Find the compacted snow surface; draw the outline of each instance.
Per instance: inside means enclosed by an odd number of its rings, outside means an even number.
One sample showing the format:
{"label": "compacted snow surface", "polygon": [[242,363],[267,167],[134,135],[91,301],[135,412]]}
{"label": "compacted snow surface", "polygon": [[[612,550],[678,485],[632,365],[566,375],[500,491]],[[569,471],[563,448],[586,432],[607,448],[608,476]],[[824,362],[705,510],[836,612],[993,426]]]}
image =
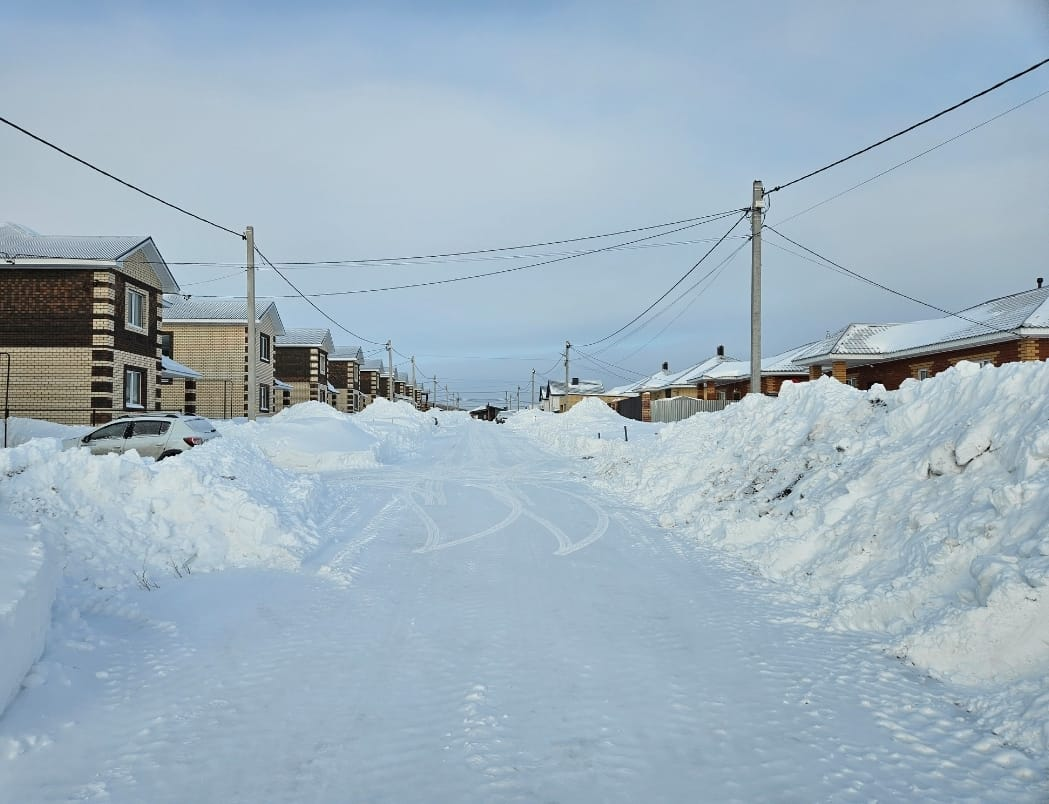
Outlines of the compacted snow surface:
{"label": "compacted snow surface", "polygon": [[1044,801],[1049,799],[1049,631],[1045,586],[1049,569],[1049,366],[1034,364],[981,369],[966,365],[897,392],[859,392],[830,381],[809,383],[670,426],[628,422],[594,401],[561,415],[522,411],[503,426],[379,402],[352,418],[311,402],[257,423],[219,423],[225,436],[164,463],[60,450],[55,427],[13,422],[13,446],[0,454],[0,706],[0,801],[30,802],[564,801]]}

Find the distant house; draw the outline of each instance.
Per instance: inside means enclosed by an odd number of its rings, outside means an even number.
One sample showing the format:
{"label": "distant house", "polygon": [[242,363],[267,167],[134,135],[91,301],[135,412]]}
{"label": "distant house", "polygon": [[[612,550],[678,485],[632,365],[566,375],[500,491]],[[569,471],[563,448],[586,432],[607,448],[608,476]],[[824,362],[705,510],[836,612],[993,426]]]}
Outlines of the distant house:
{"label": "distant house", "polygon": [[582,380],[573,377],[566,390],[565,382],[548,381],[545,386],[540,386],[539,403],[539,409],[554,412],[565,412],[586,397],[601,397],[606,393],[602,382],[595,380]]}
{"label": "distant house", "polygon": [[477,420],[488,421],[496,421],[499,413],[505,413],[506,409],[491,404],[488,404],[471,409],[468,413],[470,417]]}
{"label": "distant house", "polygon": [[963,360],[997,366],[1010,362],[1046,360],[1049,356],[1049,288],[1043,288],[1039,277],[1036,288],[985,302],[950,316],[899,324],[849,324],[798,355],[795,362],[807,367],[812,378],[828,373],[840,381],[866,390],[877,382],[888,389],[897,389],[905,379],[926,379]]}
{"label": "distant house", "polygon": [[360,347],[335,347],[328,357],[328,380],[335,389],[334,406],[342,412],[353,413],[363,409],[365,404],[360,386],[360,369],[363,362],[363,354]]}
{"label": "distant house", "polygon": [[328,379],[328,357],[334,348],[330,331],[322,328],[287,329],[276,341],[276,363],[279,376],[282,381],[292,386],[291,399],[292,404],[308,401],[317,401],[331,405],[334,389]]}
{"label": "distant house", "polygon": [[[182,410],[213,418],[230,418],[247,414],[247,359],[247,304],[245,300],[227,299],[201,299],[167,296],[164,301],[162,329],[160,339],[163,354],[202,375],[198,380],[173,380],[162,386],[162,401],[164,409]],[[285,331],[275,304],[271,302],[260,306],[256,312],[258,343],[256,370],[258,412],[264,414],[275,412],[279,408],[274,398],[274,340]]]}
{"label": "distant house", "polygon": [[97,424],[129,411],[156,409],[160,406],[160,354],[158,348],[161,294],[180,289],[150,236],[45,236],[13,223],[0,226],[0,351],[7,354],[8,367],[0,363],[0,383],[5,383],[9,367],[8,403],[11,414],[70,424]]}
{"label": "distant house", "polygon": [[360,390],[362,395],[361,399],[364,406],[366,406],[375,400],[380,395],[380,376],[383,372],[383,363],[380,359],[364,361],[361,365],[359,371]]}

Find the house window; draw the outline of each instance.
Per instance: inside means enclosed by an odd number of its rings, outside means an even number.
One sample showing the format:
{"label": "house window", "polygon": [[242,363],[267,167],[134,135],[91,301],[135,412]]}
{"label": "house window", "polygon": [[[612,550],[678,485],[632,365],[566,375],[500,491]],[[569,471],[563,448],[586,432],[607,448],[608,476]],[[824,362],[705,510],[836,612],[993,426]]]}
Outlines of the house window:
{"label": "house window", "polygon": [[326,388],[322,386],[318,386],[318,402],[326,402]]}
{"label": "house window", "polygon": [[158,337],[162,355],[173,359],[173,334],[169,332],[159,332]]}
{"label": "house window", "polygon": [[147,321],[146,306],[148,299],[146,294],[129,286],[126,290],[125,308],[126,312],[126,324],[128,328],[143,330],[147,329]]}
{"label": "house window", "polygon": [[981,359],[978,363],[979,367],[989,366],[993,366],[994,364],[993,360],[987,359]]}
{"label": "house window", "polygon": [[270,412],[271,396],[271,390],[269,386],[265,384],[260,384],[258,391],[258,408],[260,412]]}
{"label": "house window", "polygon": [[929,378],[930,374],[928,369],[923,368],[918,370],[917,375],[918,380],[925,380]]}
{"label": "house window", "polygon": [[326,375],[326,354],[323,352],[318,352],[318,370],[321,375]]}
{"label": "house window", "polygon": [[124,378],[124,409],[144,409],[144,391],[146,370],[138,368],[125,367]]}
{"label": "house window", "polygon": [[856,377],[849,377],[845,380],[847,385],[854,388],[858,387],[858,382]]}
{"label": "house window", "polygon": [[271,358],[271,339],[270,335],[263,333],[259,333],[259,359],[263,362],[270,362]]}

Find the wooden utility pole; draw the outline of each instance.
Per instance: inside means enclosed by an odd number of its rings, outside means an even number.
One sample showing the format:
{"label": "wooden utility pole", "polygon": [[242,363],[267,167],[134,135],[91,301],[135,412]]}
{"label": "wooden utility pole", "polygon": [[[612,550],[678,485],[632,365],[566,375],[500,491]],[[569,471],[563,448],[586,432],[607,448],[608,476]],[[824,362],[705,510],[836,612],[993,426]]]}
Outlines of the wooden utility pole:
{"label": "wooden utility pole", "polygon": [[534,410],[535,404],[535,378],[536,372],[534,367],[531,372],[531,387],[530,408]]}
{"label": "wooden utility pole", "polygon": [[416,382],[415,359],[413,355],[411,358],[411,394],[413,406],[416,406],[417,399]]}
{"label": "wooden utility pole", "polygon": [[761,394],[761,241],[762,213],[764,205],[763,183],[756,179],[753,184],[751,215],[752,243],[751,319],[750,394]]}
{"label": "wooden utility pole", "polygon": [[389,378],[388,387],[388,398],[390,402],[394,401],[395,395],[394,390],[395,384],[395,380],[393,372],[393,362],[392,357],[393,353],[392,346],[392,342],[388,340],[385,347],[388,353]]}
{"label": "wooden utility pole", "polygon": [[[247,275],[247,299],[246,303],[247,333],[247,386],[246,390],[247,416],[249,420],[253,421],[257,418],[258,402],[257,364],[258,356],[258,336],[256,318],[254,244],[253,227],[247,226],[244,235],[247,251],[246,271]],[[271,346],[271,354],[276,352]]]}

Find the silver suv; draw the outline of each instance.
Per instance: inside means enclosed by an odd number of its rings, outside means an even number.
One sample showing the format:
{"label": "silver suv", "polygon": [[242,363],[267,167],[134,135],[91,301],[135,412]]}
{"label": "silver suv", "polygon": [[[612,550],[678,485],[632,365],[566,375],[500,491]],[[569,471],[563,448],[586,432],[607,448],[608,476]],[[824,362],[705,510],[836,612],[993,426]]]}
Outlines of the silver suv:
{"label": "silver suv", "polygon": [[93,454],[122,453],[134,450],[140,455],[161,460],[221,435],[207,418],[187,414],[157,412],[119,418],[97,428],[82,436],[62,440],[64,448],[84,447],[90,449]]}

